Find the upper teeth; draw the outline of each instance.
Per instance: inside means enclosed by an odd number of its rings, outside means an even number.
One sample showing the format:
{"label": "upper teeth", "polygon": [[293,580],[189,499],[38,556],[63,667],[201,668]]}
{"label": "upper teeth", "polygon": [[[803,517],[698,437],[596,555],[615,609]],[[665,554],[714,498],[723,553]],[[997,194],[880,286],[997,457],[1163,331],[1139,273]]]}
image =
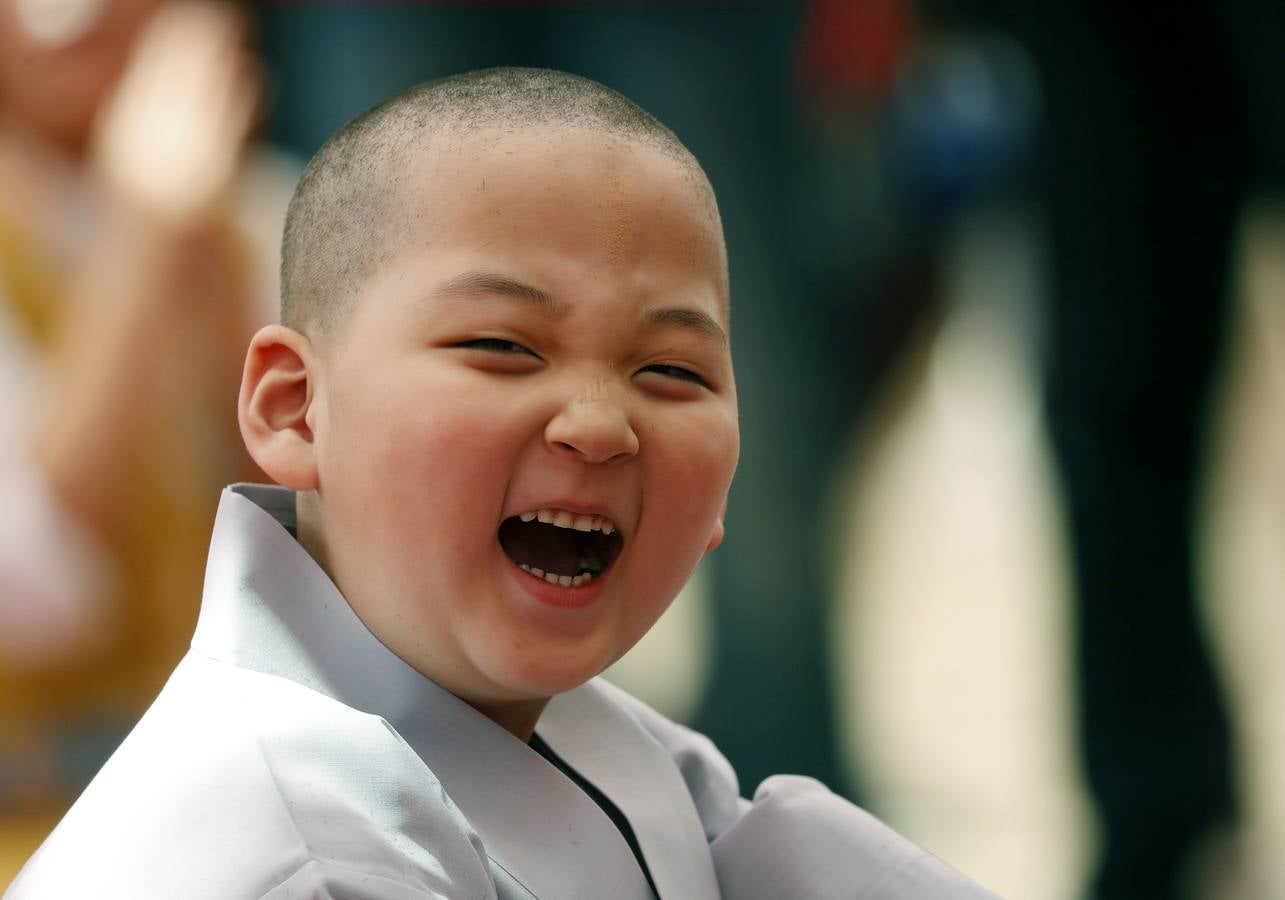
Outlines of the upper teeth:
{"label": "upper teeth", "polygon": [[608,536],[616,530],[614,524],[604,516],[574,514],[564,510],[543,508],[537,510],[521,513],[519,517],[521,521],[526,522],[537,520],[542,523],[554,525],[563,528],[569,528],[584,532],[593,531],[600,531]]}

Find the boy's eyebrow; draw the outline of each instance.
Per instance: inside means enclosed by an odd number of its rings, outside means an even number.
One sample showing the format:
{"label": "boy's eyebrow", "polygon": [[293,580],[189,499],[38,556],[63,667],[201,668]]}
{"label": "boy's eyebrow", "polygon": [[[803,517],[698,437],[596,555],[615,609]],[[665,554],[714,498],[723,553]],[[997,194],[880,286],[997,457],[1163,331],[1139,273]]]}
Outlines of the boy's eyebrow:
{"label": "boy's eyebrow", "polygon": [[[438,296],[465,298],[488,293],[501,295],[532,302],[556,317],[566,315],[566,307],[553,296],[534,286],[510,277],[493,272],[471,271],[452,277],[433,292]],[[711,316],[697,309],[681,307],[668,307],[646,311],[643,319],[646,324],[656,326],[677,326],[695,331],[723,346],[729,345],[726,332]]]}
{"label": "boy's eyebrow", "polygon": [[551,295],[536,287],[506,276],[495,273],[478,271],[470,271],[454,277],[440,286],[435,292],[438,296],[466,297],[481,294],[495,294],[532,302],[541,307],[554,316],[561,316],[565,314],[565,307]]}
{"label": "boy's eyebrow", "polygon": [[726,331],[711,317],[702,311],[690,308],[662,308],[648,311],[643,318],[646,323],[652,325],[675,325],[693,330],[723,346],[729,345]]}

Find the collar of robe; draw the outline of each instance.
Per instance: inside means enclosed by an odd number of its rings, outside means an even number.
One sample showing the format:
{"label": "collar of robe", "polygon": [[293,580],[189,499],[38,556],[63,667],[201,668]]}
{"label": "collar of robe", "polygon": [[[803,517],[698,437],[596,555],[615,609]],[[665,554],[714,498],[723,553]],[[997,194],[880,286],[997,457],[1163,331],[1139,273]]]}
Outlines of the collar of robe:
{"label": "collar of robe", "polygon": [[[351,609],[335,585],[283,526],[294,518],[294,494],[282,488],[240,484],[224,491],[216,520],[203,601],[193,645],[198,652],[243,668],[287,678],[355,709],[384,718],[418,755],[480,834],[489,856],[537,897],[595,896],[608,884],[613,896],[627,900],[652,896],[630,848],[609,818],[580,788],[526,744],[412,668],[375,638]],[[684,781],[668,753],[595,681],[551,699],[536,727],[537,734],[565,761],[600,789],[624,813],[635,833],[661,897],[717,898],[718,891],[705,832]]]}

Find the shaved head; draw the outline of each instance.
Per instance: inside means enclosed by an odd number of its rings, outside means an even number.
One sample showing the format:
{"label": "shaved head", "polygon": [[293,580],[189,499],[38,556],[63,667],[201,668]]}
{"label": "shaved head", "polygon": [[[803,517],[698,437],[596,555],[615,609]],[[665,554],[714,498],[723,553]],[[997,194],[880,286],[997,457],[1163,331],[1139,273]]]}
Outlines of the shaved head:
{"label": "shaved head", "polygon": [[[424,192],[450,191],[451,183],[425,184],[415,165],[429,150],[464,149],[470,139],[496,134],[542,129],[589,134],[646,146],[673,160],[684,172],[698,203],[703,204],[722,238],[713,191],[699,163],[670,130],[631,101],[595,81],[550,69],[494,68],[452,76],[419,85],[359,115],[329,139],[307,166],[289,204],[282,246],[282,323],[301,332],[327,333],[343,320],[362,284],[403,248],[405,223],[417,213]],[[724,252],[724,300],[726,296],[726,260]]]}

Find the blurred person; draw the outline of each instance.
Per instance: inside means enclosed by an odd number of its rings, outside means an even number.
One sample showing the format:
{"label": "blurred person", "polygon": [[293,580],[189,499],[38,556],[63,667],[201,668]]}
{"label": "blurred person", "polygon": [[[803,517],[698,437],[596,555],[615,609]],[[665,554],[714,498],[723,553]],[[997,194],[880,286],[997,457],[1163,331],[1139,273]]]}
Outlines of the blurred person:
{"label": "blurred person", "polygon": [[[246,175],[241,161],[258,99],[258,75],[246,50],[244,24],[232,8],[188,1],[164,7],[155,0],[0,0],[0,497],[0,810],[0,883],[12,874],[13,857],[39,840],[39,829],[79,789],[132,724],[183,650],[191,630],[214,486],[252,470],[235,438],[234,400],[244,337],[271,315],[265,300],[275,294],[274,253],[257,233],[271,222],[285,186],[275,170]],[[233,202],[248,178],[256,180],[245,202]]]}
{"label": "blurred person", "polygon": [[1233,236],[1248,192],[1280,181],[1282,107],[1280,93],[1285,8],[1277,3],[1108,4],[1078,0],[1035,6],[982,0],[926,4],[943,27],[984,20],[1011,32],[1026,46],[1039,73],[1047,114],[1039,175],[1048,218],[1051,288],[1044,361],[1048,427],[1066,493],[1076,604],[1075,652],[1082,759],[1100,817],[1103,850],[1091,891],[1100,900],[1185,897],[1198,890],[1200,864],[1238,818],[1232,729],[1198,610],[1195,587],[1193,522],[1205,460],[1207,409],[1222,357]]}

